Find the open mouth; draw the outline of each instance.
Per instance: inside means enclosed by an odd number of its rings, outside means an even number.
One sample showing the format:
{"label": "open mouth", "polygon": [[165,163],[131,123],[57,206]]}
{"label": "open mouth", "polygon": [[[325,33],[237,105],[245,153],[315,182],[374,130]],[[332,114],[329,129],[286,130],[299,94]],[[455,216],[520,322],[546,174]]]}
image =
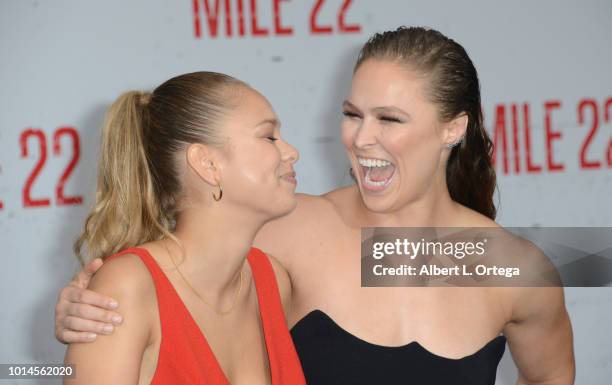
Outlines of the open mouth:
{"label": "open mouth", "polygon": [[358,157],[357,159],[360,166],[360,174],[363,188],[370,191],[381,191],[386,189],[390,183],[395,173],[395,168],[394,164],[386,160],[373,158],[362,158]]}

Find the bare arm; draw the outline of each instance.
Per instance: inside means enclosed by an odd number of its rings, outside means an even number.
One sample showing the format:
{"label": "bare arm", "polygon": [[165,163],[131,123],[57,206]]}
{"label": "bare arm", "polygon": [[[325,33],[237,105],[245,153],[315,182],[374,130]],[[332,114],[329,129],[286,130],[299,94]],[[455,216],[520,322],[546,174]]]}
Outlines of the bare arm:
{"label": "bare arm", "polygon": [[75,364],[76,377],[72,380],[66,380],[64,384],[86,384],[90,385],[101,384],[138,384],[139,380],[143,354],[149,343],[152,322],[151,297],[154,287],[148,272],[137,256],[127,255],[112,261],[99,270],[90,282],[91,289],[103,294],[117,299],[121,302],[125,320],[122,326],[110,335],[101,335],[93,343],[76,343],[69,345],[65,359],[66,363]]}
{"label": "bare arm", "polygon": [[517,384],[552,385],[569,385],[574,383],[575,371],[572,330],[570,320],[565,307],[563,288],[520,288],[514,301],[513,312],[513,320],[507,324],[504,332],[508,339],[510,350],[519,370],[519,376]]}

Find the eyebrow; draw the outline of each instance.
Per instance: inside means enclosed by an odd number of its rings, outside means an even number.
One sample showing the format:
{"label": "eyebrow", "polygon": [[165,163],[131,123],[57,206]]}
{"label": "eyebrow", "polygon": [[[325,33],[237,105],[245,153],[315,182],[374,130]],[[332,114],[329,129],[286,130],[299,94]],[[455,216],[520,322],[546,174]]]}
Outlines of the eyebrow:
{"label": "eyebrow", "polygon": [[[371,110],[374,112],[397,112],[403,114],[407,116],[410,116],[410,114],[403,110],[397,107],[393,106],[379,106],[381,107],[376,107]],[[346,108],[349,108],[360,111],[359,110],[356,106],[347,100],[345,100],[342,105]]]}
{"label": "eyebrow", "polygon": [[352,109],[359,110],[359,109],[350,102],[348,100],[344,100],[346,101],[343,101],[342,105],[343,107],[347,107]]}
{"label": "eyebrow", "polygon": [[270,124],[274,127],[280,127],[280,123],[278,119],[273,118],[269,118],[267,119],[266,119],[255,125],[257,126],[254,127],[264,126],[262,125]]}

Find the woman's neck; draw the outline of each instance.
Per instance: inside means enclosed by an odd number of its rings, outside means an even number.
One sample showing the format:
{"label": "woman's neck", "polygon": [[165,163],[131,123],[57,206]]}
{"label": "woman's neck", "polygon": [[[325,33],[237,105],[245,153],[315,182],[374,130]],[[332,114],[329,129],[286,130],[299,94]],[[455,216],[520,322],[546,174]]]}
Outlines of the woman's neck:
{"label": "woman's neck", "polygon": [[181,244],[183,251],[172,240],[164,240],[165,244],[174,259],[178,263],[181,274],[188,280],[190,285],[198,292],[206,295],[206,299],[212,303],[217,303],[233,296],[239,280],[237,279],[241,272],[256,234],[263,224],[253,219],[250,224],[245,215],[241,215],[240,221],[225,213],[220,210],[194,209],[182,211],[179,216],[174,234]]}
{"label": "woman's neck", "polygon": [[[459,205],[451,199],[451,198],[444,180],[437,180],[432,184],[430,189],[417,199],[388,212],[375,212],[367,208],[361,196],[357,196],[357,209],[360,213],[361,221],[365,227],[436,227],[453,226],[453,218],[460,210]],[[359,194],[358,187],[355,191]]]}

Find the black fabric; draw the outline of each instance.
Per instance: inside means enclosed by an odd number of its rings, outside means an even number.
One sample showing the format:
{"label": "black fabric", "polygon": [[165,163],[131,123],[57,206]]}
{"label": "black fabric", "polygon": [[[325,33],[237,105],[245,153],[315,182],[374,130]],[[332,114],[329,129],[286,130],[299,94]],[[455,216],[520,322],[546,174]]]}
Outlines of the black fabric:
{"label": "black fabric", "polygon": [[505,349],[506,339],[503,335],[496,337],[474,354],[460,359],[451,359],[435,355],[424,348],[417,342],[397,347],[389,347],[372,344],[360,339],[344,330],[322,311],[314,310],[298,322],[290,331],[299,356],[308,385],[372,385],[376,384],[395,385],[403,384],[422,385],[494,385],[497,367]]}

